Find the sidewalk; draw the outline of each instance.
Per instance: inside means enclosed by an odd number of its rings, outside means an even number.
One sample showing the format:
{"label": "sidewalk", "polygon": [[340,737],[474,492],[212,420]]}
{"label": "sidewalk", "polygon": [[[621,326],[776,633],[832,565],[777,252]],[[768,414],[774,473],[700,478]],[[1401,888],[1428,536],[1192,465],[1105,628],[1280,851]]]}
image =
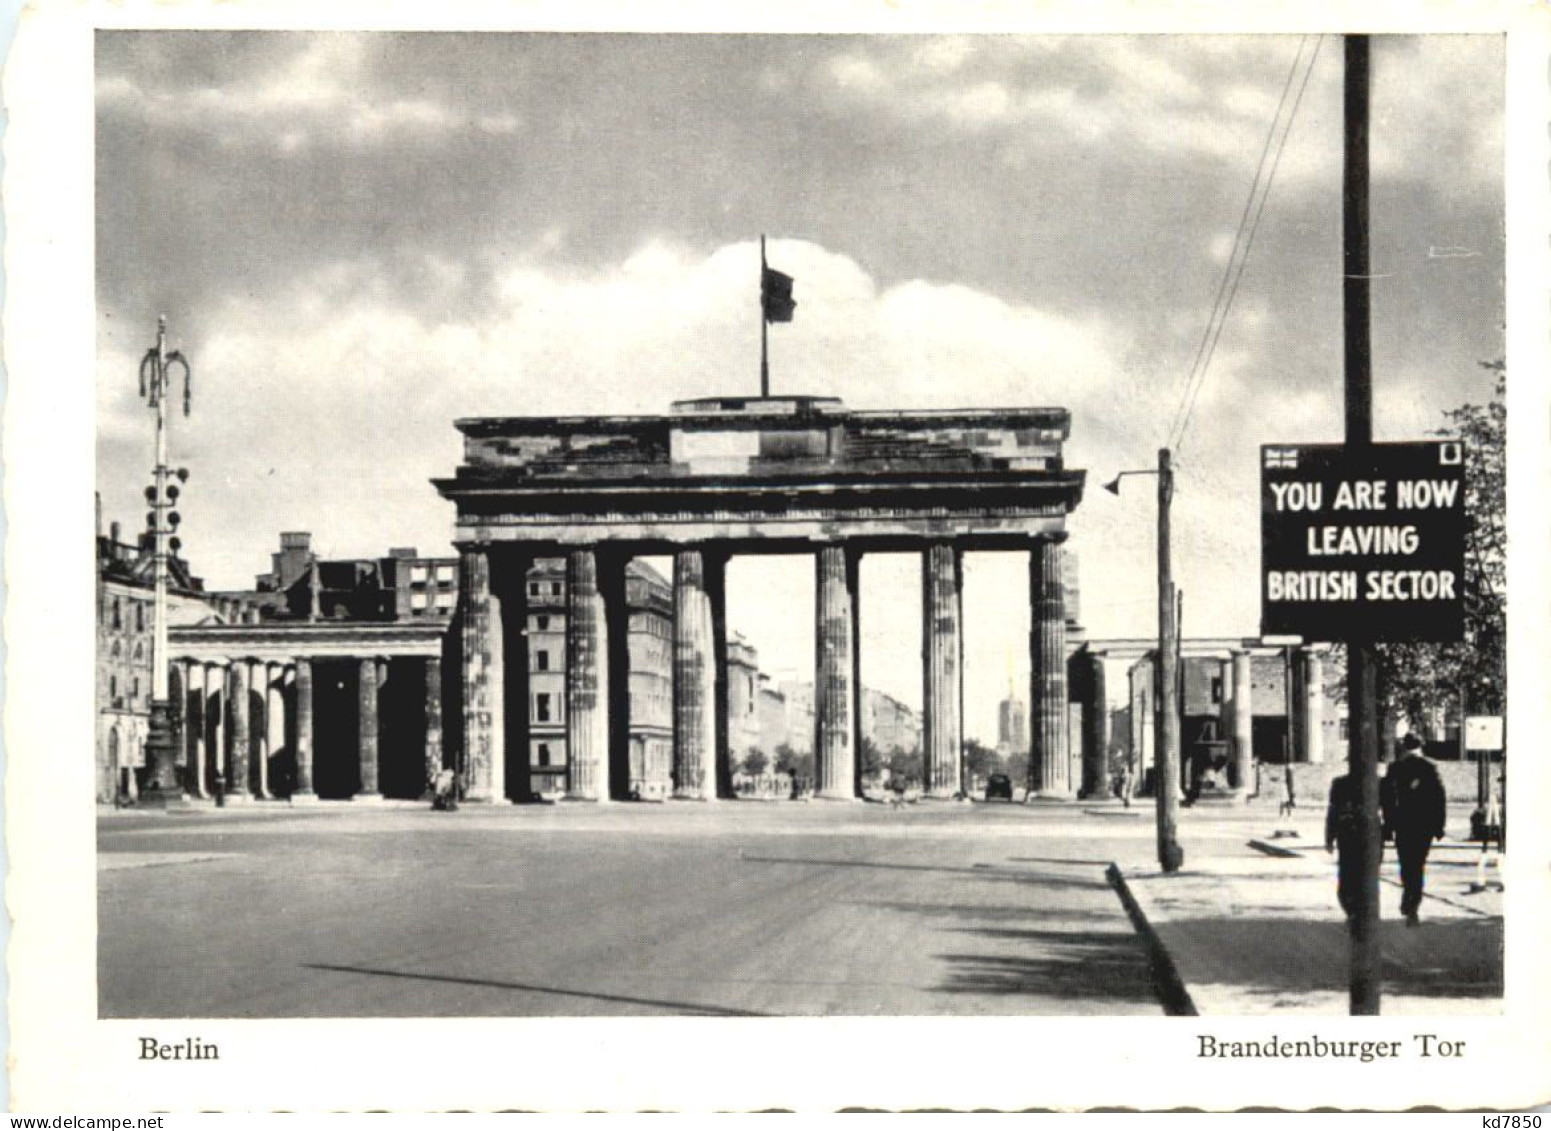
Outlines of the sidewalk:
{"label": "sidewalk", "polygon": [[[1111,864],[1110,877],[1137,926],[1150,945],[1171,1012],[1202,1015],[1348,1014],[1348,925],[1335,902],[1336,864],[1303,821],[1299,837],[1283,839],[1248,834],[1241,850],[1191,843],[1187,828],[1181,829],[1187,864],[1179,873],[1164,876],[1154,859],[1140,857]],[[1392,848],[1387,851],[1381,874],[1382,1013],[1389,1015],[1494,1014],[1502,1010],[1502,892],[1495,890],[1470,894],[1479,853],[1473,846],[1444,842],[1431,855],[1420,927],[1408,930],[1399,913],[1400,891]],[[1258,851],[1248,842],[1257,841],[1286,855]]]}

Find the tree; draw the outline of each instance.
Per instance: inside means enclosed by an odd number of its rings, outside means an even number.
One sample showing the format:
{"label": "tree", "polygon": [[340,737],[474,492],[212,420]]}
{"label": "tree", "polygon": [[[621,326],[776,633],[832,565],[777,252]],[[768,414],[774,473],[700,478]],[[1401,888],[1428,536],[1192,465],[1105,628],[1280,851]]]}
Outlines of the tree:
{"label": "tree", "polygon": [[789,774],[800,779],[812,779],[815,768],[814,756],[810,753],[797,753],[788,743],[781,743],[775,750],[776,758],[774,768],[777,773]]}
{"label": "tree", "polygon": [[909,751],[896,751],[889,757],[889,766],[891,778],[901,778],[908,782],[921,782],[924,776],[924,760],[920,749],[913,749]]}
{"label": "tree", "polygon": [[865,779],[875,779],[880,776],[885,766],[885,758],[871,737],[863,735],[861,741],[862,775]]}
{"label": "tree", "polygon": [[967,739],[964,744],[964,757],[967,775],[973,779],[983,778],[1000,770],[1000,758],[995,750],[987,747],[975,739]]}
{"label": "tree", "polygon": [[769,763],[769,759],[763,751],[757,748],[751,748],[743,761],[743,768],[745,773],[751,776],[758,776],[764,773]]}
{"label": "tree", "polygon": [[1482,367],[1497,374],[1492,400],[1485,404],[1467,404],[1446,413],[1447,426],[1434,434],[1457,437],[1465,442],[1465,567],[1463,580],[1464,636],[1458,643],[1394,643],[1377,646],[1379,693],[1391,711],[1419,729],[1430,713],[1441,708],[1463,708],[1470,713],[1500,714],[1505,711],[1506,571],[1506,453],[1505,362],[1481,362]]}

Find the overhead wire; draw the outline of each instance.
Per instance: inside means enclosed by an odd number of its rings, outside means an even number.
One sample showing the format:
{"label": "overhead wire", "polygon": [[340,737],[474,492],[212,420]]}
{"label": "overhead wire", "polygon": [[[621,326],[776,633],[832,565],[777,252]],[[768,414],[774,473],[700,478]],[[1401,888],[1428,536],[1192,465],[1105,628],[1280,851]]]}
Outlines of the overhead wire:
{"label": "overhead wire", "polygon": [[1224,306],[1191,393],[1173,445],[1176,449],[1182,447],[1192,418],[1195,405],[1237,293],[1274,182],[1275,176],[1325,36],[1321,35],[1317,38],[1289,113],[1267,176],[1265,188],[1261,196]]}
{"label": "overhead wire", "polygon": [[[1166,442],[1171,449],[1181,442],[1238,287],[1285,144],[1324,37],[1319,36],[1305,66],[1304,51],[1310,37],[1305,35],[1300,40],[1286,78],[1258,160],[1256,170],[1240,216],[1234,239],[1207,322],[1183,386],[1181,397],[1171,421]],[[1304,69],[1303,80],[1284,122],[1284,113],[1301,65]]]}

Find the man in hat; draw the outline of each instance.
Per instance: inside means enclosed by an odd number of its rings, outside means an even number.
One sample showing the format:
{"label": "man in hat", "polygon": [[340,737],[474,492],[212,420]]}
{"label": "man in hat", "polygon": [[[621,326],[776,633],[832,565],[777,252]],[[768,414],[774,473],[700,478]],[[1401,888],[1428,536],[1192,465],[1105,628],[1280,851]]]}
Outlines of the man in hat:
{"label": "man in hat", "polygon": [[1381,785],[1380,799],[1385,837],[1393,836],[1399,861],[1403,890],[1401,909],[1408,926],[1417,926],[1423,891],[1425,868],[1432,841],[1444,836],[1446,819],[1446,797],[1437,768],[1421,754],[1422,743],[1415,734],[1407,734],[1402,741],[1400,755],[1389,768]]}
{"label": "man in hat", "polygon": [[1349,918],[1357,912],[1363,851],[1361,794],[1358,778],[1348,773],[1332,779],[1325,825],[1325,847],[1327,852],[1338,852],[1338,902],[1344,914]]}

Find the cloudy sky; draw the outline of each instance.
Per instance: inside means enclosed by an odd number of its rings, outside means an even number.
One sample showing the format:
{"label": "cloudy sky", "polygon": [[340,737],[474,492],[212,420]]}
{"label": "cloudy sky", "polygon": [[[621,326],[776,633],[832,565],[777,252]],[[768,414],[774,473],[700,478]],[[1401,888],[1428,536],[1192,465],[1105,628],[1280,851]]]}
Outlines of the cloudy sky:
{"label": "cloudy sky", "polygon": [[[1152,484],[1132,479],[1119,499],[1098,488],[1120,469],[1153,466],[1177,413],[1281,95],[1296,60],[1314,59],[1238,291],[1180,445],[1174,537],[1190,635],[1257,633],[1258,445],[1341,439],[1340,40],[1288,37],[736,36],[99,32],[97,51],[98,482],[107,516],[135,526],[151,456],[150,414],[136,399],[136,368],[162,312],[195,370],[194,417],[174,421],[174,460],[193,469],[183,509],[186,550],[211,586],[249,586],[283,530],[310,530],[327,556],[378,555],[392,544],[448,553],[453,513],[426,482],[457,464],[456,416],[662,411],[673,398],[758,391],[757,236],[769,233],[771,262],[796,277],[797,320],[771,329],[774,390],[838,396],[860,408],[1061,404],[1073,412],[1068,464],[1090,472],[1070,545],[1080,555],[1083,621],[1097,637],[1154,633]],[[1380,440],[1422,437],[1446,408],[1490,394],[1477,363],[1503,354],[1502,41],[1495,37],[1377,38],[1373,51],[1373,237],[1376,428]],[[1024,562],[972,555],[967,573],[971,734],[991,735],[995,698],[1027,666]],[[729,613],[776,669],[804,667],[811,655],[811,571],[792,560],[735,562]],[[918,564],[886,557],[864,568],[864,680],[918,702]]]}

